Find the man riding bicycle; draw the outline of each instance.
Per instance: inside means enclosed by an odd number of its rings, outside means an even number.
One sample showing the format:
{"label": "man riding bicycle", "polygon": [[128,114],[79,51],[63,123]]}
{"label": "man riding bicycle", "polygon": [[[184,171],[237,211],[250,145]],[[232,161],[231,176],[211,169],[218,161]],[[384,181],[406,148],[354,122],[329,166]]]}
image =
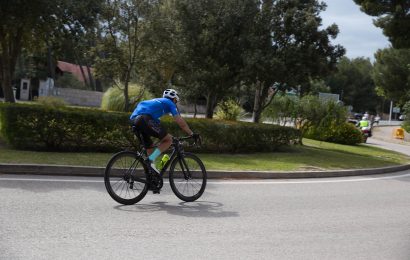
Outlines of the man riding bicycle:
{"label": "man riding bicycle", "polygon": [[[176,105],[179,101],[179,97],[177,91],[173,89],[166,89],[163,93],[163,98],[157,98],[140,102],[135,109],[130,117],[131,122],[141,134],[143,139],[142,142],[148,153],[151,168],[157,173],[159,173],[154,164],[155,159],[163,152],[167,150],[172,145],[172,135],[168,134],[165,128],[161,124],[159,118],[167,114],[172,114],[175,121],[184,132],[195,137],[197,136],[189,127],[185,120],[181,116]],[[154,148],[151,136],[160,139],[160,144]]]}

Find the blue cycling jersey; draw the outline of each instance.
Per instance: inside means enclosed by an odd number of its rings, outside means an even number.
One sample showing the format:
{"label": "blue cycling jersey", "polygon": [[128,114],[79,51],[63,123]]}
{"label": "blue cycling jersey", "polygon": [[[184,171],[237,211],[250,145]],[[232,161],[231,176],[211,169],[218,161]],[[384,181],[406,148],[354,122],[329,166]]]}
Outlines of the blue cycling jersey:
{"label": "blue cycling jersey", "polygon": [[130,117],[131,120],[138,116],[139,115],[149,115],[155,120],[159,122],[159,118],[166,114],[167,114],[171,113],[173,117],[174,116],[179,115],[178,109],[173,101],[167,98],[156,98],[156,99],[141,101],[137,106]]}

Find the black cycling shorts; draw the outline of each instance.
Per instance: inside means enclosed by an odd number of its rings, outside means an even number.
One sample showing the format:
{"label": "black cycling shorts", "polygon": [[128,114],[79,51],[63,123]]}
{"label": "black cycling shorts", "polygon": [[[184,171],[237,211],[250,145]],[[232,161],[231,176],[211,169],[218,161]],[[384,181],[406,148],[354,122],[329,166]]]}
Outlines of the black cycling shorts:
{"label": "black cycling shorts", "polygon": [[168,134],[166,130],[160,123],[155,121],[151,116],[147,115],[140,115],[138,116],[132,120],[132,124],[136,127],[136,130],[140,133],[141,133],[143,140],[140,141],[142,141],[145,148],[150,148],[153,146],[153,142],[150,137],[154,137],[159,139],[161,140]]}

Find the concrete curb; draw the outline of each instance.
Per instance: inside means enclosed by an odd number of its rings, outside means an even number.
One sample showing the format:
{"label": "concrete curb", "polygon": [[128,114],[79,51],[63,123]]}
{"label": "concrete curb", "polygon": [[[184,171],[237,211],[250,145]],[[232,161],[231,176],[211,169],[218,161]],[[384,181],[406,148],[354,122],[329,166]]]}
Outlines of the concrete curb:
{"label": "concrete curb", "polygon": [[[327,171],[290,171],[284,172],[276,171],[207,171],[209,179],[283,179],[306,178],[342,177],[349,176],[354,176],[378,174],[391,173],[410,169],[410,164],[394,166],[389,167],[364,169],[335,170]],[[76,176],[99,177],[103,177],[105,168],[103,167],[66,166],[60,165],[19,164],[0,164],[0,174],[24,174],[41,175],[64,176]]]}

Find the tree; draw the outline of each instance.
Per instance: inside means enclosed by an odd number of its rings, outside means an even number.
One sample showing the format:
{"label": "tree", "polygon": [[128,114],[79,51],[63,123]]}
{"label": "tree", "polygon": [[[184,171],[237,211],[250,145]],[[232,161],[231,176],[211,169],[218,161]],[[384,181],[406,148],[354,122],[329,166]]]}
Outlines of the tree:
{"label": "tree", "polygon": [[274,1],[264,0],[250,28],[251,32],[249,47],[244,53],[245,67],[244,72],[245,80],[255,87],[255,99],[253,113],[253,121],[258,123],[262,112],[269,104],[279,90],[300,86],[301,95],[309,92],[309,81],[326,75],[333,70],[338,60],[345,52],[344,48],[339,45],[332,45],[329,38],[335,38],[339,31],[335,24],[321,30],[321,20],[319,13],[325,9],[326,5],[315,0],[304,1],[294,0],[280,0]]}
{"label": "tree", "polygon": [[53,77],[54,68],[53,61],[53,52],[55,56],[56,46],[61,46],[62,42],[70,41],[75,38],[79,39],[83,39],[87,30],[92,30],[91,28],[94,23],[99,12],[99,7],[102,0],[92,0],[88,1],[74,0],[58,0],[54,1],[40,0],[5,0],[0,2],[0,80],[5,97],[6,102],[15,102],[12,90],[11,83],[17,60],[23,49],[35,49],[35,52],[47,52],[48,76]]}
{"label": "tree", "polygon": [[359,112],[369,111],[376,112],[380,99],[376,93],[375,86],[372,76],[373,66],[368,58],[359,58],[351,59],[344,57],[337,65],[337,71],[326,78],[326,83],[330,88],[332,93],[339,94],[344,104],[353,106],[353,110]]}
{"label": "tree", "polygon": [[118,81],[117,87],[123,90],[125,100],[124,111],[128,111],[130,102],[128,92],[128,86],[135,73],[135,68],[140,48],[142,33],[143,21],[150,9],[150,0],[107,0],[102,13],[102,29],[103,37],[102,41],[97,48],[97,52],[103,53],[103,57],[97,58],[96,63],[97,75],[111,78],[114,82]]}
{"label": "tree", "polygon": [[6,102],[15,102],[12,87],[12,79],[15,70],[17,59],[23,48],[32,38],[34,32],[38,30],[43,21],[43,17],[52,14],[53,3],[45,0],[4,0],[0,2],[0,80]]}
{"label": "tree", "polygon": [[[177,69],[177,65],[184,59],[185,47],[183,44],[180,23],[177,18],[176,0],[163,0],[154,5],[148,17],[146,17],[144,24],[144,33],[141,42],[140,60],[137,65],[137,69],[139,73],[138,81],[142,83],[150,89],[155,94],[160,95],[165,87],[171,87],[175,80],[174,76]],[[186,96],[184,92],[184,100]]]}
{"label": "tree", "polygon": [[376,26],[382,28],[384,35],[386,35],[394,48],[410,48],[410,2],[407,0],[354,0],[355,3],[361,6],[361,10],[367,14],[371,16],[377,17],[374,23]]}
{"label": "tree", "polygon": [[204,0],[198,1],[182,0],[176,2],[176,7],[178,11],[178,18],[181,28],[181,39],[186,49],[184,53],[184,59],[179,61],[175,77],[178,85],[180,85],[184,88],[195,88],[197,93],[201,93],[206,99],[206,118],[212,118],[214,110],[218,102],[235,86],[239,85],[240,81],[239,75],[243,65],[241,57],[243,50],[243,32],[250,22],[256,5],[254,0],[228,0],[222,1]]}
{"label": "tree", "polygon": [[378,50],[375,55],[376,60],[374,66],[374,71],[373,76],[378,92],[383,96],[389,99],[394,100],[402,104],[403,104],[410,99],[410,49],[398,49],[388,48],[386,49]]}

